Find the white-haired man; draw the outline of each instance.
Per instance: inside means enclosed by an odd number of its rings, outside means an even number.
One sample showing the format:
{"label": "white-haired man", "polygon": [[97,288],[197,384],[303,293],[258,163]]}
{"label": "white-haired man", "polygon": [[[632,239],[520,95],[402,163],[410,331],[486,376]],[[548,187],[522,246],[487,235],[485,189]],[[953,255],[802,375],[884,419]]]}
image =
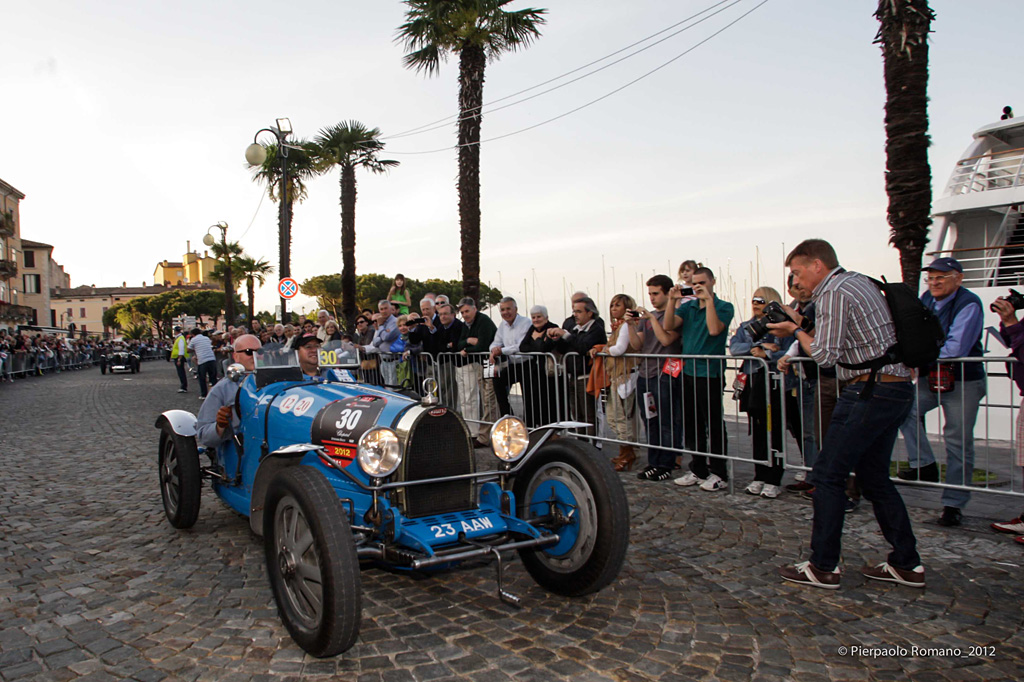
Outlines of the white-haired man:
{"label": "white-haired man", "polygon": [[[523,383],[525,379],[526,357],[520,355],[520,345],[532,326],[531,321],[518,313],[517,303],[514,298],[507,296],[500,299],[499,308],[502,321],[498,324],[494,339],[489,347],[491,360],[498,369],[493,381],[499,413],[503,415],[513,415],[509,398],[510,388],[517,383],[525,391]],[[503,360],[508,361],[503,368],[499,364]]]}

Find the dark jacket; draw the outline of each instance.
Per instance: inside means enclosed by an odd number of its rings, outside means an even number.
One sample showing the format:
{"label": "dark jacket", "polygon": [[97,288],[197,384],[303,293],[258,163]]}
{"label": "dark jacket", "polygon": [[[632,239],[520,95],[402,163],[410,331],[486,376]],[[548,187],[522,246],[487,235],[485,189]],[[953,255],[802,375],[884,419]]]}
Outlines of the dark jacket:
{"label": "dark jacket", "polygon": [[545,332],[545,336],[539,339],[533,339],[532,335],[538,329],[533,325],[521,342],[520,347],[520,351],[526,353],[553,353],[557,350],[555,346],[556,342],[546,336],[546,331],[559,326],[549,320],[541,329]]}
{"label": "dark jacket", "polygon": [[[434,352],[439,353],[454,353],[458,352],[458,343],[466,324],[455,318],[450,327],[446,329],[442,325],[438,324],[434,335]],[[443,356],[438,358],[438,362],[449,362],[452,358]]]}
{"label": "dark jacket", "polygon": [[599,344],[606,344],[608,338],[603,319],[594,316],[593,323],[587,332],[570,331],[570,333],[555,342],[555,349],[565,354],[574,353],[578,354],[566,358],[566,367],[570,376],[575,377],[586,376],[589,372],[593,361],[589,356],[590,349]]}
{"label": "dark jacket", "polygon": [[[440,336],[436,333],[432,334],[426,324],[421,322],[410,327],[409,336],[410,343],[421,345],[422,351],[434,354],[440,352]],[[432,319],[432,322],[435,327],[440,327],[439,315],[435,314]]]}
{"label": "dark jacket", "polygon": [[[496,326],[492,320],[478,311],[471,325],[464,327],[458,343],[458,350],[464,350],[469,354],[487,353],[491,343],[494,339],[497,330]],[[475,344],[469,344],[467,339],[476,337],[479,341]],[[472,358],[472,362],[481,362],[483,358],[478,355]]]}

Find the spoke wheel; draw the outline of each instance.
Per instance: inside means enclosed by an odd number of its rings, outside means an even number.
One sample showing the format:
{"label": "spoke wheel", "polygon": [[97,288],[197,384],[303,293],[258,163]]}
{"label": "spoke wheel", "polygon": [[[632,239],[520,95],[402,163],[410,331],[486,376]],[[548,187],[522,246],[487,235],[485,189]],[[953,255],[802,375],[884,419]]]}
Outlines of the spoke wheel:
{"label": "spoke wheel", "polygon": [[541,526],[560,537],[558,543],[544,548],[520,550],[520,555],[527,570],[539,585],[552,592],[567,596],[579,596],[599,591],[616,578],[624,562],[629,536],[628,503],[620,480],[614,473],[609,462],[587,443],[565,439],[559,439],[542,447],[516,476],[513,486],[519,517],[525,519],[544,519]]}
{"label": "spoke wheel", "polygon": [[307,652],[316,657],[332,656],[349,649],[358,637],[361,608],[361,592],[358,560],[347,515],[336,494],[320,472],[300,464],[286,469],[276,476],[268,488],[264,516],[264,538],[267,567],[280,615],[293,639]]}
{"label": "spoke wheel", "polygon": [[183,529],[192,527],[198,518],[201,498],[201,477],[198,451],[194,438],[180,436],[166,428],[161,438],[158,462],[159,480],[165,513],[172,526]]}

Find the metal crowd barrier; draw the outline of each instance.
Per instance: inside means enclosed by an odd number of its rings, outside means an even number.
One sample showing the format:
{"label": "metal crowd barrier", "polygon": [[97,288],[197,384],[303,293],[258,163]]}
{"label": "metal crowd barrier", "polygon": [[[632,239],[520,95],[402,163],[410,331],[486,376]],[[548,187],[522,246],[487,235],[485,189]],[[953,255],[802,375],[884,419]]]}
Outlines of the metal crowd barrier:
{"label": "metal crowd barrier", "polygon": [[[97,349],[85,350],[58,351],[54,349],[46,349],[21,352],[8,351],[6,358],[0,360],[0,377],[10,380],[43,374],[88,368],[99,364],[101,355]],[[163,358],[163,351],[155,348],[147,348],[141,352],[137,351],[143,361]]]}
{"label": "metal crowd barrier", "polygon": [[511,415],[519,417],[532,428],[568,417],[564,387],[565,363],[552,353],[519,353],[507,356],[498,356],[497,361],[492,363],[490,353],[456,353],[446,352],[437,354],[433,367],[441,402],[459,412],[480,441],[489,441],[489,428],[500,416]]}
{"label": "metal crowd barrier", "polygon": [[[588,375],[579,355],[520,354],[523,364],[491,367],[489,354],[439,353],[422,376],[433,371],[442,403],[461,413],[479,439],[486,440],[489,426],[504,413],[519,416],[530,428],[561,419],[584,421],[595,426],[575,431],[576,436],[597,443],[674,453],[685,466],[685,455],[724,461],[732,490],[736,463],[781,466],[785,471],[811,471],[842,383],[819,372],[816,379],[810,379],[809,358],[791,358],[789,372],[784,375],[763,359],[739,356],[655,355],[628,355],[615,358],[601,354],[606,370],[620,362],[630,365],[625,372],[611,371],[611,384],[595,395],[586,392]],[[940,466],[953,461],[953,471],[937,482],[900,481],[906,484],[933,488],[1024,496],[1021,468],[1015,462],[1018,439],[1016,424],[1021,407],[1016,389],[1002,365],[1013,358],[965,358],[948,361],[955,365],[978,363],[986,364],[985,397],[980,400],[973,430],[950,436],[961,452],[974,450],[973,468],[988,474],[972,482],[967,467],[958,467],[947,451],[950,442],[941,436],[950,421],[970,421],[970,406],[939,393],[924,422],[916,426],[910,417],[902,432],[911,434],[914,453],[908,452],[905,438],[899,438],[892,458],[899,470],[916,461],[928,442]],[[744,362],[750,363],[746,391],[754,390],[763,409],[744,412],[735,395],[735,378]],[[715,381],[696,380],[685,370],[673,378],[674,366],[666,366],[666,360],[686,363],[700,374],[715,374],[714,365],[722,368]],[[921,395],[931,395],[924,378],[917,388]],[[751,375],[757,373],[767,378],[751,384]]]}
{"label": "metal crowd barrier", "polygon": [[[1021,467],[1016,464],[1016,453],[1021,444],[1017,426],[1021,407],[1019,391],[1007,372],[1007,364],[1017,363],[1013,357],[943,359],[942,364],[955,368],[981,364],[985,367],[985,378],[965,383],[955,378],[950,391],[932,392],[926,375],[915,379],[916,394],[914,410],[903,425],[893,451],[893,478],[902,484],[943,490],[944,499],[962,507],[967,498],[944,491],[980,492],[1024,497],[1024,484]],[[819,446],[843,382],[824,377],[819,372],[817,381],[798,383],[799,402],[810,407],[809,416],[814,422],[815,444]],[[898,478],[898,473],[935,461],[939,472],[939,481],[903,480]],[[786,468],[808,470],[814,461],[805,462],[791,449],[786,452]],[[810,358],[797,358],[790,366],[803,367],[814,364]],[[918,410],[919,403],[927,407],[923,421]],[[954,371],[954,376],[959,378],[961,371]]]}

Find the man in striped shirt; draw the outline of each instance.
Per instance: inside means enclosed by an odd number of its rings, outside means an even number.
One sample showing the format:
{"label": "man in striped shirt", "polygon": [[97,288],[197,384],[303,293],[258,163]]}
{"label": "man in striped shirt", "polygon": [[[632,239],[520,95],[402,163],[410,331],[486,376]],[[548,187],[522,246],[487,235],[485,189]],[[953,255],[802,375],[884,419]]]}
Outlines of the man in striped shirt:
{"label": "man in striped shirt", "polygon": [[897,342],[889,308],[878,287],[865,276],[842,269],[830,243],[814,238],[800,243],[786,259],[797,286],[812,293],[816,309],[816,328],[808,329],[801,316],[790,308],[785,308],[794,321],[768,325],[777,336],[794,334],[805,352],[821,367],[836,367],[841,391],[812,474],[817,487],[813,495],[814,512],[810,561],[780,567],[780,575],[789,582],[828,589],[838,589],[840,580],[839,564],[844,517],[846,479],[854,471],[865,498],[871,501],[882,533],[893,549],[885,562],[860,569],[866,578],[922,588],[926,582],[906,506],[889,476],[890,460],[898,429],[913,407],[914,393],[910,370],[902,364],[887,364],[878,371],[870,398],[863,397],[870,371],[844,367],[880,358]]}

